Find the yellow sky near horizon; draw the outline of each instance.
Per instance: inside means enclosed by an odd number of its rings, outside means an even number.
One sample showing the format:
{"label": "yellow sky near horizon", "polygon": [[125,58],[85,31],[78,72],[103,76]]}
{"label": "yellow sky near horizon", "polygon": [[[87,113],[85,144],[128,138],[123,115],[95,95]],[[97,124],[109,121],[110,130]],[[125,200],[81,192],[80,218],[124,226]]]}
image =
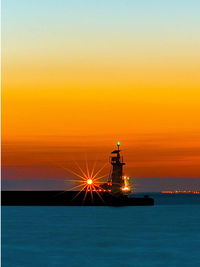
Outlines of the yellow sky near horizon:
{"label": "yellow sky near horizon", "polygon": [[[174,12],[181,9],[178,2],[173,7],[169,4],[154,3],[155,7],[127,1],[130,7],[119,1],[115,1],[115,13],[111,4],[85,4],[78,7],[71,3],[62,3],[61,8],[52,1],[46,9],[46,4],[32,1],[30,6],[22,0],[16,8],[4,0],[3,9],[2,67],[2,139],[3,165],[36,165],[45,164],[44,154],[48,159],[48,153],[55,159],[62,160],[63,155],[58,148],[63,146],[67,161],[71,150],[79,160],[84,147],[92,159],[97,151],[102,150],[105,156],[119,139],[123,144],[131,174],[136,167],[138,176],[161,176],[167,173],[168,176],[200,176],[200,62],[198,26],[199,15],[194,6],[181,5],[182,12]],[[34,157],[30,154],[35,148]]]}

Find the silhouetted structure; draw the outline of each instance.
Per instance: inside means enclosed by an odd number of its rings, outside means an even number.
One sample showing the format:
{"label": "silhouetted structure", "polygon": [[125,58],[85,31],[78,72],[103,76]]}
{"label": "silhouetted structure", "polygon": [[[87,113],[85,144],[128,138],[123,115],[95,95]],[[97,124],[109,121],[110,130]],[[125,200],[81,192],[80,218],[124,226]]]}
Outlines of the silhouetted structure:
{"label": "silhouetted structure", "polygon": [[91,194],[87,194],[85,198],[85,192],[75,191],[15,191],[2,191],[2,200],[1,204],[7,206],[149,206],[154,205],[154,199],[147,197],[130,197],[123,195],[117,197],[113,195],[108,192],[101,192],[101,198],[95,192],[91,198]]}
{"label": "silhouetted structure", "polygon": [[154,205],[154,200],[148,196],[140,197],[134,197],[127,195],[130,189],[127,185],[128,182],[123,174],[123,167],[125,164],[122,159],[120,155],[120,142],[117,143],[118,148],[112,152],[111,162],[112,168],[111,181],[109,181],[102,186],[95,188],[92,192],[90,185],[92,182],[92,178],[88,178],[89,181],[88,186],[90,190],[72,191],[6,191],[2,191],[2,205],[8,205],[12,206],[16,205],[31,206],[41,206],[39,205],[48,206],[105,206],[147,206]]}
{"label": "silhouetted structure", "polygon": [[123,178],[122,180],[123,172],[123,166],[126,164],[121,159],[120,155],[120,151],[119,148],[120,144],[119,142],[117,143],[118,149],[111,152],[115,155],[111,157],[112,171],[111,180],[112,178],[112,188],[111,190],[112,194],[117,195],[123,194],[122,193],[122,189],[121,189],[123,185]]}

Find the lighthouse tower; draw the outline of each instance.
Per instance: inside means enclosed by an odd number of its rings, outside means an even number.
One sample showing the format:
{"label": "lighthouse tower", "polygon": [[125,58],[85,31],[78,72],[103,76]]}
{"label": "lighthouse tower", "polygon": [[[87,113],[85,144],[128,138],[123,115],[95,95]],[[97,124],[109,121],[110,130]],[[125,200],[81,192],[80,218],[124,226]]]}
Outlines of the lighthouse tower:
{"label": "lighthouse tower", "polygon": [[119,150],[120,144],[120,142],[118,142],[117,145],[117,149],[110,153],[114,155],[111,156],[112,172],[111,176],[112,182],[112,186],[111,193],[118,195],[122,194],[122,190],[121,189],[124,183],[123,180],[123,167],[125,164],[121,158],[120,153],[120,148]]}

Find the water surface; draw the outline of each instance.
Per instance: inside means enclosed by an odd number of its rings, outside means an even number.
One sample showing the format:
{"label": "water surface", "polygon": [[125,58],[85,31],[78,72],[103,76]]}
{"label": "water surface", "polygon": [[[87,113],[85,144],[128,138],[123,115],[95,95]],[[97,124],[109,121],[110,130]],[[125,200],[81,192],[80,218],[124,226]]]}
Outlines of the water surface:
{"label": "water surface", "polygon": [[[169,266],[200,266],[200,205],[194,201],[186,201],[180,204],[180,195],[178,203],[173,204],[167,200],[163,205],[156,205],[152,207],[42,207],[2,207],[2,266],[83,266]],[[188,198],[188,196],[184,196],[181,198]]]}

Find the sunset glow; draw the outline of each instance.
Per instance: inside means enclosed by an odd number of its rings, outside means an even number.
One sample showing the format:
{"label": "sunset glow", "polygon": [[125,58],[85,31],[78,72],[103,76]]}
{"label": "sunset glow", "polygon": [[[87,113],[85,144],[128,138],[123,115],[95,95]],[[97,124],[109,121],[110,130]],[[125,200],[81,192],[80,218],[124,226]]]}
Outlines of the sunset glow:
{"label": "sunset glow", "polygon": [[1,231],[2,267],[53,266],[113,267],[124,266],[200,267],[200,233],[199,229],[200,215],[200,0],[16,0],[0,0],[1,18],[1,210]]}
{"label": "sunset glow", "polygon": [[199,31],[200,21],[198,9],[199,4],[193,5],[188,1],[181,2],[145,1],[85,1],[62,1],[62,5],[57,5],[56,1],[47,2],[35,0],[23,1],[2,1],[2,153],[3,179],[27,179],[31,177],[41,179],[58,179],[63,175],[58,167],[60,163],[70,169],[73,159],[80,163],[86,158],[91,166],[97,158],[97,169],[109,161],[108,156],[114,144],[119,140],[123,143],[123,155],[127,162],[126,173],[131,177],[200,177],[200,74]]}

